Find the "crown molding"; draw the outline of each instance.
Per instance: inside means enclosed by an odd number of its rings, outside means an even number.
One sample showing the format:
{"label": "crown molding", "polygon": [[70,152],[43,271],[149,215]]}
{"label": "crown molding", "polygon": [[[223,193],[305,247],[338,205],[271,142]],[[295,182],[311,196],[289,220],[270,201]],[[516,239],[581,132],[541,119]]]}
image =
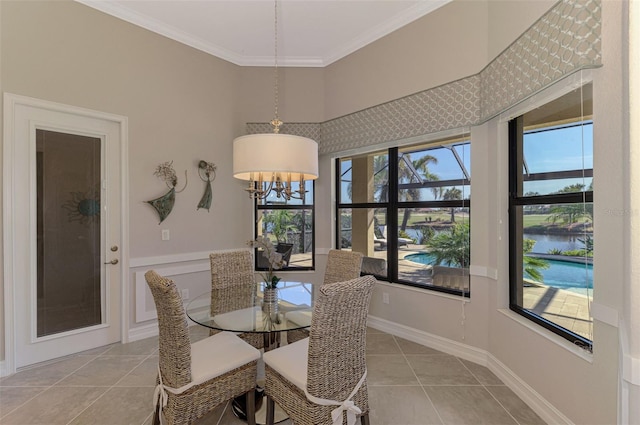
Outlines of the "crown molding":
{"label": "crown molding", "polygon": [[[239,66],[265,67],[274,65],[274,56],[248,56],[239,54],[207,41],[189,34],[181,30],[122,6],[120,4],[101,0],[75,0],[76,2],[166,37]],[[438,0],[421,2],[397,15],[392,19],[372,29],[323,57],[316,56],[278,57],[278,65],[285,67],[325,67],[338,60],[439,8],[453,0]]]}

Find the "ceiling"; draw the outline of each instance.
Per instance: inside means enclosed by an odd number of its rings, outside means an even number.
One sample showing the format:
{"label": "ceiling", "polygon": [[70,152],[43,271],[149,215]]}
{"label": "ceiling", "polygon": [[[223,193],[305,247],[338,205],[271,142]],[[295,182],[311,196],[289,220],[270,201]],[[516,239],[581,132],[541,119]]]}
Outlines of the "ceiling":
{"label": "ceiling", "polygon": [[[273,66],[275,49],[275,2],[268,0],[75,0],[83,4],[147,29],[241,66]],[[452,0],[278,0],[278,66],[324,67],[405,25],[433,11]]]}

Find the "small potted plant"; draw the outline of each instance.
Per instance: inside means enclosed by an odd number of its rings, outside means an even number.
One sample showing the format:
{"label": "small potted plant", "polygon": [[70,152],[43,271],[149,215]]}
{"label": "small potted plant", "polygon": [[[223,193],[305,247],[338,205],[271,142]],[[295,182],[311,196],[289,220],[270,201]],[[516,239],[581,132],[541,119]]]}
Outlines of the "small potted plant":
{"label": "small potted plant", "polygon": [[277,252],[271,241],[266,236],[258,236],[256,240],[248,242],[249,246],[260,249],[263,256],[268,260],[269,268],[262,276],[264,282],[263,295],[263,301],[262,310],[266,315],[265,317],[277,323],[279,322],[278,313],[278,297],[277,286],[281,278],[276,275],[274,271],[282,268],[284,264],[282,254]]}
{"label": "small potted plant", "polygon": [[266,289],[276,289],[278,283],[282,279],[275,275],[274,270],[278,270],[283,267],[284,263],[282,254],[277,252],[271,241],[266,236],[259,236],[253,241],[249,241],[248,244],[253,248],[258,248],[261,252],[268,262],[268,270],[262,274]]}

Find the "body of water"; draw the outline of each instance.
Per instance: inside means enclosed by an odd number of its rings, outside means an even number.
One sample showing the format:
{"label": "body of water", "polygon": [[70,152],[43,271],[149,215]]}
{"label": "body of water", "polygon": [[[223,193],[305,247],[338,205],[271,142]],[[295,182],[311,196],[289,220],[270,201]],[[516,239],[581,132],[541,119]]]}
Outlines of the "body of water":
{"label": "body of water", "polygon": [[549,268],[540,270],[543,277],[543,284],[561,289],[567,290],[585,295],[593,288],[593,266],[590,264],[579,263],[557,260],[550,260],[546,259],[550,266]]}
{"label": "body of water", "polygon": [[404,257],[404,259],[421,264],[426,265],[434,265],[435,263],[435,256],[425,252],[421,253],[409,254]]}
{"label": "body of water", "polygon": [[525,233],[523,236],[524,239],[531,239],[537,241],[533,248],[533,253],[547,253],[553,249],[559,249],[563,251],[582,249],[584,248],[584,244],[577,239],[584,239],[584,236],[580,235],[567,235],[545,234],[529,234]]}
{"label": "body of water", "polygon": [[[582,249],[584,248],[584,244],[577,239],[584,239],[584,236],[580,235],[539,234],[532,234],[524,233],[523,238],[535,240],[536,241],[532,253],[547,253],[553,249],[559,249],[563,251]],[[419,242],[421,234],[418,230],[411,228],[407,228],[406,231],[409,236]]]}
{"label": "body of water", "polygon": [[[549,265],[549,269],[541,269],[540,271],[543,276],[543,284],[560,289],[566,290],[580,294],[587,295],[592,290],[593,284],[593,265],[552,259],[554,260],[545,259]],[[410,254],[404,257],[407,260],[426,265],[435,265],[435,256],[428,253],[418,253],[414,254]]]}

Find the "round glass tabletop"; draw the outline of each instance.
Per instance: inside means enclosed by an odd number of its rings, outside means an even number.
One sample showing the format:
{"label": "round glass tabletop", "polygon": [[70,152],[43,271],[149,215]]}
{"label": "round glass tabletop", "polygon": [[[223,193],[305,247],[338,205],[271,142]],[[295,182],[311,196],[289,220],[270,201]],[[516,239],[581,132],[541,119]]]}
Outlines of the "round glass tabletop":
{"label": "round glass tabletop", "polygon": [[246,333],[246,332],[259,333],[277,332],[308,328],[311,324],[311,318],[313,307],[313,287],[311,283],[288,282],[280,282],[277,291],[277,304],[266,302],[263,289],[263,284],[258,284],[257,295],[253,300],[253,305],[245,308],[215,315],[211,315],[211,291],[202,294],[191,300],[186,309],[187,316],[194,322],[202,326],[217,330]]}

